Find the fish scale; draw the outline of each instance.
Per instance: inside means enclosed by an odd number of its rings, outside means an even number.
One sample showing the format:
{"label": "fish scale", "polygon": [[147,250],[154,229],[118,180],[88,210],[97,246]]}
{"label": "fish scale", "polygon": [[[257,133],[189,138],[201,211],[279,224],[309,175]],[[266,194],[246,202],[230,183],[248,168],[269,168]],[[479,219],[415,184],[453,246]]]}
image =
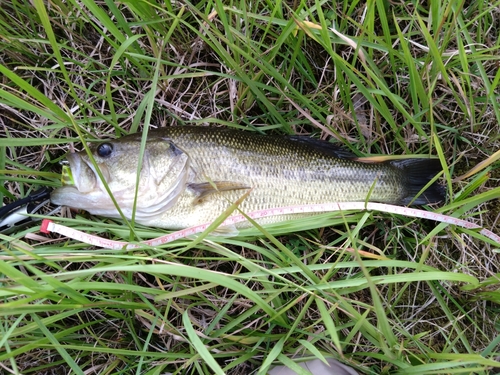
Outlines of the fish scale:
{"label": "fish scale", "polygon": [[[150,182],[150,189],[165,189],[183,176],[182,187],[174,191],[179,193],[164,212],[151,201],[152,206],[161,214],[143,219],[138,209],[136,221],[144,225],[174,229],[180,229],[212,221],[250,189],[250,193],[239,207],[244,212],[249,212],[294,205],[367,200],[375,202],[406,205],[412,202],[416,204],[435,203],[443,200],[443,189],[434,182],[424,193],[415,199],[415,195],[441,170],[439,159],[406,159],[374,163],[362,163],[333,144],[303,137],[268,136],[232,129],[179,126],[149,130],[145,158],[154,158],[143,165],[141,176],[158,175],[157,171],[150,169],[160,165],[164,169],[173,171],[156,186]],[[125,149],[139,152],[142,134],[135,134],[114,140],[104,141],[112,146],[113,152],[110,156],[102,157],[97,154],[97,147],[91,147],[95,159],[110,175],[110,182],[119,180],[122,187],[127,187],[131,193],[135,191],[137,164],[133,165],[127,155],[121,155],[118,150]],[[83,193],[76,199],[68,200],[69,193],[78,196],[74,186],[65,186],[53,192],[52,199],[56,204],[66,205],[110,217],[120,217],[117,211],[104,214],[87,202]],[[187,170],[177,167],[180,152],[188,155]],[[79,157],[82,161],[81,165],[89,165],[89,156],[82,152],[72,156],[69,160]],[[267,223],[285,220],[291,217],[286,216],[266,218],[262,223]],[[170,148],[179,152],[165,152],[165,143],[169,143]],[[139,201],[138,207],[146,207],[148,202]],[[109,201],[109,196],[103,192],[101,199]],[[127,212],[132,212],[132,207],[125,207]],[[160,191],[147,196],[161,195]],[[222,190],[218,192],[211,183]],[[91,193],[99,196],[99,191]]]}

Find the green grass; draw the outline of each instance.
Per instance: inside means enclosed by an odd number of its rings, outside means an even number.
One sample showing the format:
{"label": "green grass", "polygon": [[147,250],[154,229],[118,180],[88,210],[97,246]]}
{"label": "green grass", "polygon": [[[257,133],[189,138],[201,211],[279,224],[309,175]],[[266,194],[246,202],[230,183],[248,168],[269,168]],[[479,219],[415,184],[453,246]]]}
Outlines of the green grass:
{"label": "green grass", "polygon": [[[318,138],[335,139],[357,154],[437,154],[446,170],[443,180],[450,194],[447,204],[434,210],[479,223],[497,232],[500,194],[498,164],[493,156],[489,167],[459,182],[451,181],[500,149],[498,2],[429,2],[429,8],[417,2],[330,2],[210,1],[190,2],[59,0],[50,2],[18,0],[0,6],[0,194],[5,203],[43,186],[58,186],[59,162],[70,148],[82,149],[82,142],[139,131],[152,126],[216,124],[270,134],[308,134]],[[37,225],[0,237],[0,365],[4,373],[25,374],[75,373],[126,374],[265,374],[270,366],[309,358],[333,357],[365,374],[487,374],[499,366],[499,307],[498,246],[476,233],[451,226],[380,213],[357,212],[345,216],[329,214],[267,227],[247,229],[235,238],[208,236],[198,243],[186,238],[160,247],[126,251],[97,250],[75,241],[56,237],[44,243]],[[57,220],[75,228],[120,240],[131,236],[129,226],[119,222],[64,211]],[[136,227],[135,235],[149,239],[165,233],[155,228]]]}

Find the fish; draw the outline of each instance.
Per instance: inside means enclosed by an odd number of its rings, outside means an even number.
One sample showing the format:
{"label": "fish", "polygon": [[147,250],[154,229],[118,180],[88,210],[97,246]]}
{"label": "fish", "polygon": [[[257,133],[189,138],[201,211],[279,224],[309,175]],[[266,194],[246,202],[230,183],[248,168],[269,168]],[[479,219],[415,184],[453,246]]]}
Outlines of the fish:
{"label": "fish", "polygon": [[[439,159],[429,158],[408,158],[371,163],[363,162],[353,154],[332,143],[304,136],[269,136],[230,128],[189,126],[175,126],[153,129],[149,129],[142,157],[140,152],[142,133],[91,143],[89,147],[90,155],[85,151],[69,153],[66,158],[69,164],[64,169],[65,184],[51,193],[51,201],[56,204],[86,211],[94,215],[112,218],[134,218],[134,222],[147,226],[176,230],[214,221],[232,204],[248,193],[238,206],[241,211],[247,213],[259,210],[298,205],[353,201],[360,202],[368,201],[400,205],[418,205],[439,203],[445,199],[444,188],[437,182],[429,183],[442,169]],[[308,214],[291,214],[260,219],[259,224],[267,224],[304,216]],[[238,224],[238,228],[249,227],[249,222]]]}

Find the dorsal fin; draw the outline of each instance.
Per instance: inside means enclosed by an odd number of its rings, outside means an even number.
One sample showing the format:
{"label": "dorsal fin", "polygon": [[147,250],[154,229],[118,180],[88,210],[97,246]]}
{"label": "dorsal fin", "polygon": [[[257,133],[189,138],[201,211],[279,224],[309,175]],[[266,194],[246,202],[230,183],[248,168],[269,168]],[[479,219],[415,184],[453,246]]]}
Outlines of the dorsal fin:
{"label": "dorsal fin", "polygon": [[345,159],[353,160],[359,158],[355,154],[339,145],[330,142],[309,137],[310,136],[302,136],[295,135],[291,136],[285,136],[292,141],[300,143],[320,152],[327,155],[333,156],[338,158]]}

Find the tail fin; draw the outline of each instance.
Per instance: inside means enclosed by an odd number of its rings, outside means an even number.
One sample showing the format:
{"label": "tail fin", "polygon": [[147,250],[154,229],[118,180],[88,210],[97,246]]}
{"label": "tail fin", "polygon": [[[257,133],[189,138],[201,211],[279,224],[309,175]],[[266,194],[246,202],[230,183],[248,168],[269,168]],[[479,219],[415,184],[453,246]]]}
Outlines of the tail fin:
{"label": "tail fin", "polygon": [[446,194],[444,187],[435,182],[419,195],[419,193],[438,173],[442,171],[441,162],[437,159],[403,159],[401,160],[391,161],[390,164],[403,171],[405,178],[405,182],[408,195],[402,199],[401,204],[406,205],[419,205],[437,203],[445,200]]}

